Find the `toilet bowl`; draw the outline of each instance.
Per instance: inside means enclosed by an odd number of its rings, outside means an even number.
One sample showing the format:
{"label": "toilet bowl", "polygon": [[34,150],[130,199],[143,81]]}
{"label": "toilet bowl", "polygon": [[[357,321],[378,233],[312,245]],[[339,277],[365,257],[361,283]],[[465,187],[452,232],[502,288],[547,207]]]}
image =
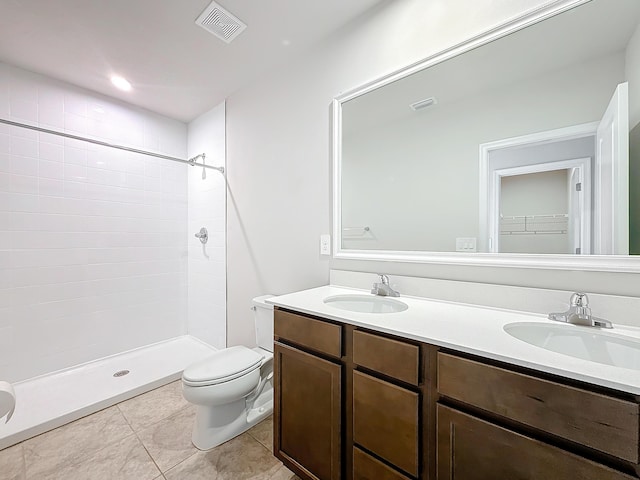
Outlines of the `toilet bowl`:
{"label": "toilet bowl", "polygon": [[271,414],[273,407],[273,307],[264,301],[273,295],[266,295],[252,299],[258,347],[252,349],[244,346],[235,346],[218,351],[206,358],[187,367],[182,374],[183,394],[185,399],[197,406],[192,442],[199,450],[208,450],[244,432]]}

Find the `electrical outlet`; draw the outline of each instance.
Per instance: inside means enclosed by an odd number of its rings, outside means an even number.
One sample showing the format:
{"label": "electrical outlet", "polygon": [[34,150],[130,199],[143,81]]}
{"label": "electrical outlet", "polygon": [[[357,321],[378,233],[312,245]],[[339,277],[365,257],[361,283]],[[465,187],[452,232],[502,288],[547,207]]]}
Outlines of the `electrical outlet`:
{"label": "electrical outlet", "polygon": [[456,252],[477,252],[477,239],[474,237],[457,237],[456,240]]}
{"label": "electrical outlet", "polygon": [[330,255],[331,253],[331,236],[328,234],[324,234],[320,236],[320,255]]}

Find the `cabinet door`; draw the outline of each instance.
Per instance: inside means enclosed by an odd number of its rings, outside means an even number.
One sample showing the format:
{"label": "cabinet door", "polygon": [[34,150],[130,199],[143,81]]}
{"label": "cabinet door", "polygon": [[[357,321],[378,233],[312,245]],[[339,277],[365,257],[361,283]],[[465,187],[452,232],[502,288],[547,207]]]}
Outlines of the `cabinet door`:
{"label": "cabinet door", "polygon": [[604,466],[565,451],[439,404],[437,408],[437,480],[495,480],[499,479],[522,480],[539,480],[543,479],[566,480],[633,480],[631,477]]}
{"label": "cabinet door", "polygon": [[341,476],[341,369],[340,365],[276,342],[274,350],[275,361],[274,368],[275,388],[274,429],[274,454],[288,465],[298,469],[311,479],[324,480],[339,480]]}

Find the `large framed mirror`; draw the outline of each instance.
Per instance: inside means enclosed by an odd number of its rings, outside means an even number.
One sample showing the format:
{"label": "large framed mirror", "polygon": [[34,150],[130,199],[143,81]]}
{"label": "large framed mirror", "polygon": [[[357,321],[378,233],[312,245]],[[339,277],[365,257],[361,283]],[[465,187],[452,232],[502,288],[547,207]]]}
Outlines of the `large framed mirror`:
{"label": "large framed mirror", "polygon": [[640,2],[636,0],[565,0],[556,2],[432,57],[337,97],[333,103],[334,254],[335,258],[623,271],[640,271],[640,227]]}

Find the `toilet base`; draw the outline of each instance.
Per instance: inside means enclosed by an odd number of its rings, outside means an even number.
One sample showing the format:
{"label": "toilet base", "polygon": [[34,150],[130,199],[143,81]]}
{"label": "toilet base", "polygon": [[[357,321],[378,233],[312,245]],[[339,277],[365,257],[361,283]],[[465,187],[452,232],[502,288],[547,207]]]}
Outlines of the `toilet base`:
{"label": "toilet base", "polygon": [[197,406],[195,425],[192,436],[192,443],[200,450],[209,450],[243,433],[270,415],[273,410],[273,389],[268,388],[256,400],[249,405],[246,399],[241,399],[235,402],[224,405],[219,405],[214,407],[206,406]]}

